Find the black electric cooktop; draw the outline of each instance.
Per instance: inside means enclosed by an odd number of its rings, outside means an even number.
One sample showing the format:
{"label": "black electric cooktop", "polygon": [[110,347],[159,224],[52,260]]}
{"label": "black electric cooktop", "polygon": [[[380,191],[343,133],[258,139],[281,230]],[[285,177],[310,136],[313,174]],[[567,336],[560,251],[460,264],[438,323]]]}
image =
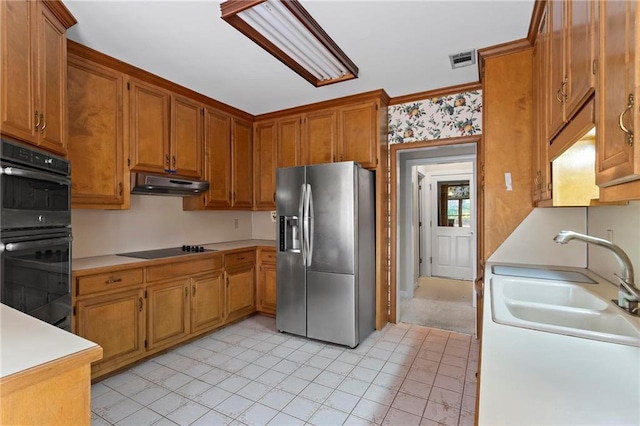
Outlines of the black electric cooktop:
{"label": "black electric cooktop", "polygon": [[185,245],[181,247],[177,247],[144,251],[123,253],[116,254],[121,256],[144,259],[155,259],[185,255],[204,252],[212,252],[217,250],[207,249],[201,246]]}

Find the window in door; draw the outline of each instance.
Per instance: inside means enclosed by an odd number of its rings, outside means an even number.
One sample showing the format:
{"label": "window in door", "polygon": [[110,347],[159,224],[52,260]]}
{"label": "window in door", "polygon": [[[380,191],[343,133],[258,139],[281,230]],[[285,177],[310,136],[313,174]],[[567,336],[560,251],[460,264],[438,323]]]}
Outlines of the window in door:
{"label": "window in door", "polygon": [[470,217],[471,211],[470,198],[470,189],[469,180],[463,181],[444,181],[438,182],[438,226],[455,227],[471,227]]}

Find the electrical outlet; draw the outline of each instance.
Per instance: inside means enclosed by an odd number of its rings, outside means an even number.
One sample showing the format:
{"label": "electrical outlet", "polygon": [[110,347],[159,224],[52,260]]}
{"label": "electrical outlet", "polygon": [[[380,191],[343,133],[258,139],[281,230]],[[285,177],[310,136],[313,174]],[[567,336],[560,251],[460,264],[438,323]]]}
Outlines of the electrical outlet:
{"label": "electrical outlet", "polygon": [[238,229],[239,227],[239,219],[235,218],[234,220],[233,218],[233,223],[234,229]]}
{"label": "electrical outlet", "polygon": [[276,222],[276,217],[277,219],[276,212],[277,211],[272,211],[270,212],[271,214],[271,220],[272,222]]}

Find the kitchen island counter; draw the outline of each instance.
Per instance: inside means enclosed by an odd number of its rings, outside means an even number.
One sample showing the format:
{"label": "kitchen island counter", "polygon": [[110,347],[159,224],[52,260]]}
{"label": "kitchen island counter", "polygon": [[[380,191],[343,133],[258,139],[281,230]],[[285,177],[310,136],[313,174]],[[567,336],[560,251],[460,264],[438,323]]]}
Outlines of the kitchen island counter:
{"label": "kitchen island counter", "polygon": [[90,424],[90,363],[102,358],[102,348],[96,344],[25,314],[5,305],[0,304],[0,424]]}
{"label": "kitchen island counter", "polygon": [[[492,317],[491,278],[491,264],[487,264],[485,275],[485,289],[478,420],[480,425],[540,425],[613,424],[640,425],[640,347],[605,342],[496,323]],[[616,286],[600,282],[610,298],[617,298]],[[587,271],[579,268],[565,268],[572,271]]]}

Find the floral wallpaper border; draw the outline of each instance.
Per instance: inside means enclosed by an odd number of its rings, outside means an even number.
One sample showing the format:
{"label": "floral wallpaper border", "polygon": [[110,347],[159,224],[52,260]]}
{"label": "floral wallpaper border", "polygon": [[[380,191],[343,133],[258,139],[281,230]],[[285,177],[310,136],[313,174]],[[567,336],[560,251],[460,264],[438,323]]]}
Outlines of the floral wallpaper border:
{"label": "floral wallpaper border", "polygon": [[438,97],[408,103],[389,106],[389,125],[388,138],[390,144],[457,137],[474,135],[482,133],[482,90],[477,90]]}

